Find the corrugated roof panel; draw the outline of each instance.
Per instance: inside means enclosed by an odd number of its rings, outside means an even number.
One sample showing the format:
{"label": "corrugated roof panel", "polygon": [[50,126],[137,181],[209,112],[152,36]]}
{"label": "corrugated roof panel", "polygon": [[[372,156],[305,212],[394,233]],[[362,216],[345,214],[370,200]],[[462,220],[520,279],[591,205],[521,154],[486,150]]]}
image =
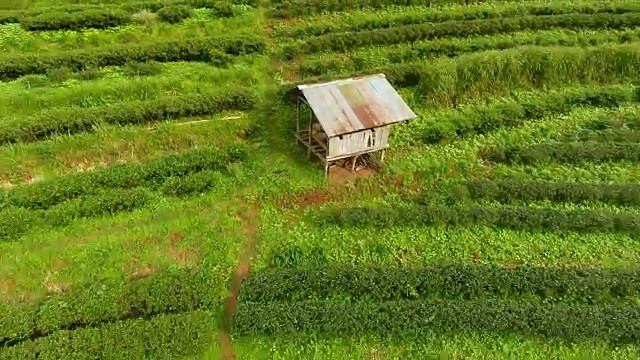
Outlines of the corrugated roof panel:
{"label": "corrugated roof panel", "polygon": [[331,137],[381,126],[412,119],[416,117],[415,113],[408,107],[382,74],[372,76],[341,80],[322,84],[304,85],[299,86],[300,89],[327,135]]}

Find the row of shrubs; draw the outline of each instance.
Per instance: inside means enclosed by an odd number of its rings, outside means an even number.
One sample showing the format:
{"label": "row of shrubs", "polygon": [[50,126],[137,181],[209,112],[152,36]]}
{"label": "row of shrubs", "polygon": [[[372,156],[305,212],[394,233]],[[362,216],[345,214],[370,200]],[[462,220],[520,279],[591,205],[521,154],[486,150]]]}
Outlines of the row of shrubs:
{"label": "row of shrubs", "polygon": [[535,31],[555,28],[574,29],[622,29],[640,26],[640,12],[617,14],[600,13],[596,14],[568,14],[541,16],[529,16],[513,18],[502,18],[462,21],[452,21],[440,23],[413,25],[404,26],[378,30],[344,33],[329,34],[311,38],[302,43],[291,44],[283,48],[283,55],[289,59],[301,54],[306,54],[324,51],[347,51],[357,47],[380,45],[387,45],[446,37],[465,37],[475,35],[490,35],[528,30]]}
{"label": "row of shrubs", "polygon": [[51,180],[36,182],[11,189],[3,189],[0,193],[0,208],[6,208],[12,206],[35,210],[48,209],[65,201],[87,195],[94,195],[102,189],[133,189],[139,187],[158,189],[163,186],[167,186],[167,192],[173,191],[170,185],[165,185],[167,179],[195,174],[207,170],[224,170],[229,163],[245,160],[247,155],[246,149],[238,145],[222,150],[208,148],[192,149],[177,154],[165,156],[153,159],[141,165],[131,164],[119,164],[108,167],[102,170],[75,174],[59,177]]}
{"label": "row of shrubs", "polygon": [[10,347],[0,348],[0,359],[40,360],[83,359],[152,359],[177,358],[197,355],[209,350],[216,340],[216,326],[215,315],[206,311],[198,310],[185,313],[161,315],[147,319],[141,318],[103,324],[99,326],[57,331],[47,336],[25,341]]}
{"label": "row of shrubs", "polygon": [[586,183],[558,182],[535,180],[499,180],[495,181],[482,179],[478,179],[466,183],[467,194],[470,198],[477,199],[486,198],[506,203],[517,201],[528,201],[547,200],[557,202],[577,203],[588,202],[604,202],[619,206],[640,205],[640,184],[608,184]]}
{"label": "row of shrubs", "polygon": [[446,106],[454,107],[466,102],[471,98],[482,98],[506,96],[517,90],[565,87],[569,84],[601,84],[626,83],[637,78],[640,71],[640,47],[635,43],[628,43],[584,48],[574,47],[545,47],[529,46],[501,51],[490,51],[468,54],[453,58],[430,59],[416,62],[367,66],[366,70],[346,73],[334,72],[318,77],[307,78],[282,88],[283,94],[290,95],[297,84],[307,84],[331,80],[341,76],[347,77],[383,73],[394,87],[411,87],[414,95],[427,106],[441,107]]}
{"label": "row of shrubs", "polygon": [[560,302],[594,304],[634,304],[640,291],[640,270],[614,270],[591,268],[587,269],[573,268],[522,267],[508,268],[486,265],[450,265],[419,267],[408,267],[356,266],[345,264],[336,264],[327,266],[284,268],[269,268],[252,273],[242,285],[240,300],[244,302],[266,303],[271,302],[294,302],[310,300],[339,300],[349,302],[376,302],[396,300],[412,300],[438,298],[457,300],[491,299],[536,301],[544,304]]}
{"label": "row of shrubs", "polygon": [[222,298],[218,290],[225,281],[216,272],[200,270],[168,270],[133,281],[117,280],[73,286],[66,292],[52,295],[32,304],[24,305],[0,304],[0,345],[13,345],[33,337],[42,337],[60,330],[71,330],[98,326],[123,320],[140,318],[147,319],[159,315],[192,311],[200,309],[217,310],[222,306]]}
{"label": "row of shrubs", "polygon": [[57,134],[74,134],[91,131],[101,124],[126,125],[139,125],[157,121],[175,119],[185,117],[216,114],[226,110],[249,110],[257,103],[257,94],[253,91],[245,88],[235,87],[226,87],[213,91],[199,94],[165,97],[150,101],[133,101],[116,103],[101,107],[77,108],[56,108],[43,111],[33,116],[14,119],[0,123],[0,144],[38,141]]}
{"label": "row of shrubs", "polygon": [[263,38],[256,36],[243,35],[234,37],[228,36],[209,37],[140,43],[136,44],[121,44],[101,47],[92,49],[0,56],[0,80],[6,81],[30,74],[44,74],[51,70],[64,67],[74,71],[78,71],[109,66],[119,66],[134,62],[156,61],[161,62],[192,61],[219,62],[221,56],[230,55],[239,55],[266,51],[266,46]]}
{"label": "row of shrubs", "polygon": [[621,87],[610,86],[599,88],[581,88],[546,94],[540,97],[524,99],[517,102],[501,103],[476,107],[434,118],[419,124],[418,136],[428,143],[434,143],[479,134],[484,134],[502,127],[511,127],[519,125],[525,121],[544,118],[548,116],[566,114],[577,107],[584,106],[615,108],[630,102],[633,95],[632,91]]}
{"label": "row of shrubs", "polygon": [[629,213],[616,213],[599,210],[564,210],[548,208],[538,208],[509,206],[499,207],[490,207],[474,205],[468,206],[439,206],[417,205],[411,206],[384,208],[363,207],[336,211],[329,211],[315,215],[315,220],[328,226],[375,227],[420,226],[439,225],[462,226],[483,225],[515,229],[524,229],[548,231],[582,231],[605,232],[619,232],[633,234],[638,234],[640,230],[640,215]]}
{"label": "row of shrubs", "polygon": [[242,302],[238,306],[234,319],[234,334],[242,335],[293,336],[302,333],[310,334],[322,338],[362,337],[372,335],[387,338],[418,338],[422,335],[445,333],[471,332],[513,334],[571,341],[595,341],[615,344],[636,343],[640,340],[640,308],[632,306],[567,304],[542,305],[535,303],[507,301],[455,301],[448,300],[414,301],[398,300],[387,302],[365,302],[351,303],[336,301],[277,302],[263,303]]}
{"label": "row of shrubs", "polygon": [[571,164],[578,164],[586,162],[605,162],[628,161],[636,162],[640,160],[640,144],[634,143],[619,143],[588,141],[583,142],[551,143],[546,143],[523,146],[500,146],[491,148],[487,150],[481,155],[485,160],[498,163],[513,164],[522,164],[526,165],[549,161]]}
{"label": "row of shrubs", "polygon": [[636,3],[625,3],[607,2],[586,4],[582,3],[528,3],[513,3],[472,6],[464,8],[460,7],[452,9],[448,8],[441,9],[433,8],[426,12],[402,12],[398,13],[393,11],[351,19],[346,22],[334,23],[328,22],[304,23],[298,26],[289,26],[276,30],[276,35],[285,37],[298,38],[321,35],[343,31],[356,31],[380,29],[406,25],[455,21],[502,18],[532,15],[539,16],[578,13],[592,14],[599,13],[605,13],[620,14],[640,11],[640,5]]}
{"label": "row of shrubs", "polygon": [[640,132],[635,129],[630,129],[621,128],[617,129],[610,129],[593,131],[589,130],[580,131],[573,134],[567,135],[565,139],[568,141],[588,141],[603,142],[626,143],[640,143]]}
{"label": "row of shrubs", "polygon": [[132,3],[115,6],[82,6],[59,8],[54,8],[48,11],[8,11],[0,12],[0,24],[15,23],[20,23],[23,28],[30,31],[63,30],[77,31],[90,28],[97,29],[103,29],[130,24],[135,21],[134,12],[145,10],[155,12],[160,20],[171,23],[177,23],[192,16],[194,8],[210,8],[215,17],[230,17],[236,15],[232,2],[213,0],[177,0],[173,1],[157,1],[145,3]]}
{"label": "row of shrubs", "polygon": [[387,6],[406,6],[425,5],[454,4],[471,4],[481,2],[480,0],[270,0],[271,8],[270,17],[284,18],[329,12],[345,11],[368,8],[375,9]]}

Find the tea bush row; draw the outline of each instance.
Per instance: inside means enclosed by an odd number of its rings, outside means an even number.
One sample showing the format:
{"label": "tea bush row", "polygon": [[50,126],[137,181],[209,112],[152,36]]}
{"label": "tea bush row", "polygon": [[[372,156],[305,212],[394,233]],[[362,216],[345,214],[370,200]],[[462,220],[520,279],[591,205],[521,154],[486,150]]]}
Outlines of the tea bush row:
{"label": "tea bush row", "polygon": [[465,37],[475,35],[489,35],[528,30],[543,30],[555,28],[572,29],[621,29],[640,26],[640,13],[615,14],[602,13],[598,14],[569,14],[542,16],[529,16],[514,18],[502,18],[481,20],[455,21],[440,23],[404,26],[386,29],[365,31],[341,34],[342,33],[324,35],[309,39],[299,44],[292,44],[283,48],[283,55],[290,59],[300,54],[306,54],[324,51],[347,51],[358,47],[388,45],[404,42],[411,42],[446,37]]}
{"label": "tea bush row", "polygon": [[500,180],[494,181],[477,179],[466,184],[466,188],[470,197],[474,199],[488,198],[501,202],[507,203],[519,200],[524,201],[532,201],[547,200],[557,202],[573,203],[594,202],[604,202],[619,206],[640,205],[640,184],[607,184],[585,183],[557,182],[534,180]]}
{"label": "tea bush row", "polygon": [[200,270],[168,270],[129,282],[124,280],[85,284],[82,286],[74,286],[65,293],[55,294],[30,305],[18,305],[0,304],[0,344],[14,344],[36,335],[45,336],[59,330],[64,330],[93,327],[128,319],[147,318],[164,314],[187,312],[200,309],[217,310],[222,304],[222,299],[217,289],[225,282],[215,272]]}
{"label": "tea bush row", "polygon": [[12,206],[35,210],[42,209],[47,209],[59,203],[86,195],[93,195],[102,189],[131,189],[139,187],[158,189],[164,184],[167,178],[191,175],[206,170],[224,170],[229,163],[246,160],[247,152],[243,147],[235,146],[225,149],[213,149],[209,148],[191,149],[177,154],[165,156],[153,159],[141,165],[131,164],[119,164],[97,171],[68,175],[45,181],[37,182],[10,189],[5,189],[0,192],[0,208]]}
{"label": "tea bush row", "polygon": [[550,231],[580,231],[603,232],[619,232],[633,234],[638,234],[640,230],[640,215],[629,213],[616,213],[599,210],[564,210],[548,208],[539,208],[508,206],[500,207],[490,207],[474,205],[468,206],[439,206],[418,205],[386,208],[363,207],[337,211],[330,211],[316,215],[316,220],[323,224],[331,226],[366,227],[419,226],[447,225],[452,226],[462,226],[483,225],[505,228]]}
{"label": "tea bush row", "polygon": [[481,2],[474,0],[270,0],[272,10],[270,11],[269,16],[277,18],[285,18],[317,14],[321,13],[354,10],[367,8],[374,9],[378,9],[387,6],[405,6],[428,5],[451,4],[471,4]]}
{"label": "tea bush row", "polygon": [[578,164],[586,162],[609,162],[630,161],[635,162],[640,161],[640,144],[634,143],[617,143],[595,142],[546,143],[523,146],[510,146],[494,147],[489,149],[482,155],[485,160],[498,163],[513,164],[522,164],[526,165],[544,162],[555,162],[571,164]]}
{"label": "tea bush row", "polygon": [[343,54],[313,58],[302,59],[297,71],[304,77],[319,76],[327,73],[346,72],[358,72],[386,64],[393,64],[422,61],[439,57],[455,57],[466,54],[491,50],[506,50],[526,46],[539,46],[552,47],[556,46],[573,47],[583,47],[607,44],[619,44],[628,43],[640,40],[640,30],[614,30],[613,31],[583,32],[576,31],[534,32],[529,31],[491,36],[479,36],[463,38],[446,38],[407,44],[396,45],[384,48],[378,48],[374,51],[364,50],[361,53],[357,51],[347,55]]}
{"label": "tea bush row", "polygon": [[64,67],[72,71],[78,71],[109,66],[119,66],[134,62],[155,61],[159,62],[200,61],[207,62],[215,59],[218,53],[233,55],[261,52],[265,51],[266,46],[263,38],[255,36],[243,35],[234,37],[228,36],[208,37],[158,41],[133,44],[121,44],[81,50],[26,54],[0,56],[0,80],[6,81],[30,74],[44,74],[51,70]]}
{"label": "tea bush row", "polygon": [[566,136],[566,141],[593,141],[597,142],[632,143],[640,143],[640,131],[633,129],[626,129],[623,128],[619,129],[612,129],[592,131],[588,130],[580,131]]}
{"label": "tea bush row", "polygon": [[548,116],[566,114],[581,106],[589,106],[611,108],[615,108],[630,102],[632,98],[632,92],[627,89],[612,86],[600,88],[583,88],[547,94],[538,98],[526,99],[520,102],[500,103],[462,111],[433,119],[419,124],[418,134],[426,143],[436,143],[445,140],[451,140],[477,134],[484,134],[500,128],[517,126],[528,120],[541,119]]}
{"label": "tea bush row", "polygon": [[625,270],[531,267],[506,268],[488,265],[450,265],[419,267],[407,267],[357,266],[342,264],[325,266],[296,268],[267,268],[251,274],[244,282],[240,294],[240,301],[261,303],[272,302],[295,302],[309,300],[339,300],[351,302],[376,302],[407,299],[412,300],[435,298],[466,300],[481,299],[523,300],[545,303],[564,302],[594,304],[626,303],[633,305],[640,294],[640,270]]}
{"label": "tea bush row", "polygon": [[164,120],[176,119],[184,117],[216,114],[226,110],[249,110],[257,103],[257,94],[249,89],[237,87],[226,87],[217,90],[198,94],[164,97],[151,101],[133,101],[116,103],[101,107],[77,108],[56,108],[43,111],[31,117],[24,117],[5,121],[0,124],[0,144],[38,141],[57,134],[74,134],[91,131],[101,124],[126,125],[137,125]]}
{"label": "tea bush row", "polygon": [[211,348],[215,340],[215,330],[216,326],[215,315],[205,311],[199,310],[185,313],[161,315],[146,319],[134,319],[104,324],[100,326],[57,331],[47,336],[24,341],[13,346],[0,348],[0,359],[48,360],[69,359],[122,359],[177,358],[199,354]]}
{"label": "tea bush row", "polygon": [[311,334],[323,338],[361,337],[371,335],[387,338],[412,338],[419,339],[421,334],[470,332],[514,334],[572,341],[603,341],[613,344],[636,343],[640,340],[640,307],[631,306],[564,304],[542,305],[535,303],[504,301],[452,301],[448,300],[414,301],[399,300],[388,302],[370,302],[350,303],[335,301],[323,301],[257,303],[245,302],[239,304],[234,319],[234,334],[241,335],[292,336],[301,333]]}
{"label": "tea bush row", "polygon": [[65,30],[79,31],[87,28],[103,29],[130,24],[134,22],[134,13],[145,10],[157,13],[160,20],[171,23],[176,23],[190,17],[194,8],[204,8],[211,9],[214,16],[219,17],[229,17],[235,14],[231,2],[214,0],[176,0],[172,1],[157,1],[129,3],[118,5],[103,5],[87,4],[83,6],[79,4],[62,7],[52,7],[46,11],[42,10],[14,11],[0,11],[0,24],[20,23],[23,28],[30,31]]}
{"label": "tea bush row", "polygon": [[423,12],[380,12],[365,14],[361,17],[338,23],[309,23],[304,25],[283,27],[274,31],[277,36],[295,38],[300,38],[344,31],[356,31],[380,29],[408,25],[443,22],[530,16],[558,15],[576,13],[592,14],[601,13],[621,14],[640,11],[640,5],[633,3],[625,3],[605,2],[592,4],[576,3],[551,3],[539,4],[535,3],[497,4],[479,4],[475,6],[446,9],[433,8]]}
{"label": "tea bush row", "polygon": [[[600,84],[625,83],[639,79],[640,69],[640,46],[635,43],[584,48],[568,47],[542,47],[530,46],[500,51],[491,51],[469,54],[454,58],[428,59],[423,61],[399,64],[389,64],[357,72],[334,73],[314,78],[307,78],[297,83],[307,84],[334,79],[340,76],[349,77],[380,73],[384,73],[391,84],[395,87],[410,87],[416,98],[422,100],[427,107],[456,106],[480,95],[493,97],[506,96],[516,90],[564,87],[570,84]],[[282,93],[288,95],[296,88],[292,84],[282,88]]]}

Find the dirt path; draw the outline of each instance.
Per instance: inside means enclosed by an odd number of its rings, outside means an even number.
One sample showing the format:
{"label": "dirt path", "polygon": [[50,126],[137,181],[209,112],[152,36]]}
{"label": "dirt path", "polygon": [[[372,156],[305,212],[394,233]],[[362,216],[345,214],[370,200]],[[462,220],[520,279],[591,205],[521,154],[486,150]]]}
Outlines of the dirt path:
{"label": "dirt path", "polygon": [[235,355],[232,344],[230,334],[233,318],[237,305],[241,285],[249,274],[252,262],[256,255],[257,247],[257,239],[256,235],[259,227],[259,204],[256,202],[250,210],[241,212],[239,216],[243,224],[245,236],[245,240],[240,251],[239,259],[234,272],[232,284],[224,311],[223,327],[220,333],[220,342],[222,350],[223,360],[228,360],[235,359]]}

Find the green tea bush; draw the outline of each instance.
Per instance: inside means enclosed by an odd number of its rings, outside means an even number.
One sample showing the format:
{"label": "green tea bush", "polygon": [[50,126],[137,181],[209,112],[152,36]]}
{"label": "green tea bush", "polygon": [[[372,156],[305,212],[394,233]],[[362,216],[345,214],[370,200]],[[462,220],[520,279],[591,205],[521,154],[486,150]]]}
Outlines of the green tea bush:
{"label": "green tea bush", "polygon": [[413,301],[400,300],[380,303],[359,302],[353,304],[335,301],[309,301],[293,303],[257,303],[245,302],[239,304],[234,319],[234,334],[240,335],[292,336],[301,332],[324,338],[360,337],[370,335],[397,338],[419,338],[421,334],[462,332],[479,332],[519,334],[523,336],[536,336],[567,341],[605,341],[613,344],[636,343],[640,340],[640,309],[636,306],[560,304],[548,305],[502,301],[453,301],[447,300]]}
{"label": "green tea bush", "polygon": [[55,11],[43,13],[35,16],[21,18],[19,22],[26,30],[33,31],[62,30],[68,30],[77,31],[88,28],[101,29],[105,29],[128,24],[132,22],[131,14],[125,11],[113,9],[109,10],[98,9],[71,13],[63,12],[55,12]]}
{"label": "green tea bush", "polygon": [[486,160],[493,162],[511,164],[531,164],[551,161],[572,164],[578,164],[586,162],[635,161],[640,161],[640,144],[628,143],[577,142],[571,143],[547,143],[524,146],[514,146],[494,147],[487,150],[483,157]]}
{"label": "green tea bush", "polygon": [[507,203],[518,200],[528,201],[547,200],[558,202],[576,203],[589,202],[604,202],[619,206],[640,205],[640,184],[593,184],[563,182],[512,180],[505,180],[495,181],[479,179],[467,182],[466,187],[471,198],[477,199],[482,198],[487,198]]}
{"label": "green tea bush", "polygon": [[618,3],[608,2],[587,4],[583,3],[525,3],[480,4],[451,9],[445,8],[431,8],[427,11],[411,12],[378,12],[367,14],[338,23],[330,22],[306,22],[298,26],[288,26],[275,30],[275,36],[294,38],[300,38],[324,35],[329,33],[381,29],[401,26],[452,21],[461,21],[529,16],[558,15],[576,13],[590,14],[601,13],[620,14],[640,11],[640,5],[636,3]]}
{"label": "green tea bush", "polygon": [[67,292],[53,295],[32,304],[20,306],[2,305],[0,317],[0,344],[14,344],[31,337],[43,337],[61,330],[79,329],[111,324],[130,319],[149,319],[161,315],[189,312],[201,309],[217,311],[222,305],[223,298],[216,291],[225,280],[219,275],[210,271],[183,269],[185,270],[167,271],[132,281],[110,281],[73,287]]}
{"label": "green tea bush", "polygon": [[592,131],[587,130],[574,133],[566,136],[566,141],[594,141],[599,142],[622,143],[640,143],[640,132],[634,129],[627,129],[622,128],[618,129],[611,129]]}
{"label": "green tea bush", "polygon": [[528,120],[539,119],[553,115],[566,114],[579,106],[589,106],[611,108],[618,107],[631,101],[632,93],[627,89],[616,87],[604,87],[602,88],[586,88],[553,93],[531,99],[526,99],[520,102],[502,103],[461,111],[454,114],[447,114],[446,117],[434,119],[420,126],[423,140],[429,143],[434,143],[446,140],[451,140],[471,135],[482,134],[504,127],[511,127],[519,125]]}
{"label": "green tea bush", "polygon": [[164,7],[158,11],[158,17],[162,20],[169,23],[174,24],[178,23],[187,18],[191,17],[193,12],[189,6],[183,5],[173,5]]}
{"label": "green tea bush", "polygon": [[454,300],[475,300],[484,299],[523,300],[542,303],[625,304],[633,305],[640,290],[640,270],[614,270],[591,268],[584,269],[576,268],[519,267],[508,268],[486,265],[450,265],[419,267],[404,267],[394,268],[378,266],[357,266],[336,264],[322,266],[287,268],[268,268],[252,273],[242,284],[240,301],[260,303],[275,302],[295,302],[309,300],[338,300],[350,302],[378,302],[396,300],[412,300],[438,298]]}
{"label": "green tea bush", "polygon": [[[227,164],[246,159],[246,150],[241,147],[231,147],[221,150],[206,148],[188,150],[178,154],[156,158],[142,165],[126,164],[115,165],[99,171],[69,175],[52,180],[33,183],[0,192],[0,208],[14,206],[35,210],[42,209],[47,209],[59,203],[86,195],[94,195],[102,189],[130,189],[141,187],[156,189],[162,186],[167,178],[171,177],[184,176],[206,170],[224,169]],[[138,193],[132,191],[132,196],[136,197]]]}
{"label": "green tea bush", "polygon": [[328,12],[346,11],[367,8],[381,8],[387,6],[406,6],[446,4],[451,3],[468,4],[478,2],[474,0],[402,0],[398,1],[394,0],[379,0],[373,1],[351,0],[284,0],[275,2],[272,10],[270,16],[278,18],[284,18]]}
{"label": "green tea bush", "polygon": [[574,29],[621,29],[640,26],[640,12],[638,13],[612,14],[569,14],[519,17],[447,22],[430,24],[411,25],[378,30],[365,31],[342,34],[329,34],[311,38],[301,44],[294,44],[283,48],[283,55],[289,59],[301,54],[306,54],[327,51],[347,51],[357,47],[396,44],[402,42],[411,42],[446,37],[465,37],[475,35],[487,35],[528,30],[542,30],[555,28]]}
{"label": "green tea bush", "polygon": [[216,170],[211,171],[205,170],[194,174],[178,177],[169,177],[160,188],[161,192],[166,195],[175,196],[183,196],[199,194],[210,190],[220,183],[221,177],[225,177],[226,175]]}
{"label": "green tea bush", "polygon": [[213,91],[208,93],[159,98],[151,101],[133,101],[117,103],[102,107],[78,108],[64,108],[45,110],[36,115],[5,122],[0,124],[0,143],[31,142],[41,140],[56,134],[74,134],[93,130],[98,124],[135,125],[144,124],[156,121],[174,119],[191,116],[215,114],[227,110],[247,110],[252,108],[257,101],[257,95],[249,89],[237,87],[231,87]]}
{"label": "green tea bush", "polygon": [[77,71],[108,66],[120,66],[132,62],[143,62],[150,61],[165,62],[188,61],[209,61],[210,50],[217,49],[226,54],[235,55],[260,52],[265,51],[266,46],[263,38],[257,36],[241,35],[236,37],[226,36],[184,39],[178,40],[166,40],[143,43],[105,46],[88,50],[58,51],[43,53],[11,55],[0,56],[0,80],[4,81],[15,79],[28,74],[42,74],[53,68],[68,67],[73,71]]}
{"label": "green tea bush", "polygon": [[4,359],[38,359],[42,360],[67,359],[122,359],[171,358],[189,356],[204,352],[212,346],[214,339],[215,322],[212,314],[204,311],[194,311],[185,313],[161,315],[148,319],[134,319],[105,324],[101,326],[58,331],[48,336],[25,341],[14,346],[0,349],[0,357]]}
{"label": "green tea bush", "polygon": [[640,233],[640,215],[634,214],[616,213],[599,210],[563,210],[548,208],[537,208],[510,206],[499,207],[471,206],[440,206],[418,205],[401,207],[383,208],[363,207],[324,213],[314,215],[319,223],[334,226],[345,226],[360,227],[371,226],[380,227],[403,226],[429,226],[438,225],[461,226],[471,226],[475,224],[516,229],[533,229],[545,231],[565,231],[618,232],[636,234]]}

